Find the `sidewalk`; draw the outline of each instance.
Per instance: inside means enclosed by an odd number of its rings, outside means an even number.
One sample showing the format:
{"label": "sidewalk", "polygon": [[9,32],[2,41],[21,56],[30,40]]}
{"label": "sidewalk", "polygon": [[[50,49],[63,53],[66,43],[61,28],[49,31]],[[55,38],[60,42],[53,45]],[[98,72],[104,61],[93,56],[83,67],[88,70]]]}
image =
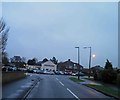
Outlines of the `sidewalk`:
{"label": "sidewalk", "polygon": [[90,80],[83,78],[80,78],[85,81],[80,83],[81,84],[86,84],[99,85],[103,85],[101,83]]}
{"label": "sidewalk", "polygon": [[[104,89],[93,88],[93,87],[90,87],[106,95],[113,97],[114,99],[117,99],[117,100],[120,99],[119,92],[120,91],[117,85],[108,84],[108,83],[102,83],[102,82],[99,82],[94,80],[85,79],[83,76],[81,79],[84,80],[85,82],[82,82],[80,84],[87,85],[88,83],[89,85],[96,85],[96,86],[99,86],[101,87],[104,88]],[[114,91],[114,93],[113,92],[110,92],[110,90]],[[105,89],[105,87],[108,87]],[[117,93],[117,94],[114,94]],[[110,89],[110,88],[112,88]],[[109,92],[108,92],[109,91]]]}
{"label": "sidewalk", "polygon": [[88,79],[85,79],[84,77],[80,78],[86,82],[81,82],[81,84],[86,84],[99,85],[105,85],[110,87],[114,89],[114,90],[118,90],[118,86],[116,84],[116,86],[111,84],[99,82],[94,80],[93,81]]}
{"label": "sidewalk", "polygon": [[6,84],[3,86],[2,87],[2,97],[3,99],[12,98],[10,99],[15,98],[22,98],[26,93],[37,81],[39,77],[40,76],[36,75],[28,74],[28,76],[22,79],[12,82],[8,84]]}

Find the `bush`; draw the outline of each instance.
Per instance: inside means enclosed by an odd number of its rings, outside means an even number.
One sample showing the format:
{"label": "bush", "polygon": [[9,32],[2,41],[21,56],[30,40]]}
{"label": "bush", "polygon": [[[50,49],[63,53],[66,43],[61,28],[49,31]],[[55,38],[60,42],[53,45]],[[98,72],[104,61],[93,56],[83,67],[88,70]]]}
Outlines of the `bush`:
{"label": "bush", "polygon": [[117,83],[120,87],[120,72],[117,76]]}
{"label": "bush", "polygon": [[113,83],[113,81],[117,79],[117,72],[111,69],[106,69],[102,71],[102,81],[108,83]]}
{"label": "bush", "polygon": [[95,72],[94,76],[94,80],[98,80],[98,74]]}

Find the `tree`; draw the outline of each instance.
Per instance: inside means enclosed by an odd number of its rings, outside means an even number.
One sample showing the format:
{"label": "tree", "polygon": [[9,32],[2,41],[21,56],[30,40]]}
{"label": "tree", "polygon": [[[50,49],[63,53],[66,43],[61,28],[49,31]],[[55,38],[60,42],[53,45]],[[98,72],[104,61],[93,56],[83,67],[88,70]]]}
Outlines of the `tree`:
{"label": "tree", "polygon": [[33,59],[34,65],[36,65],[38,61],[37,58],[33,58],[32,61]]}
{"label": "tree", "polygon": [[0,48],[2,51],[2,53],[6,51],[5,50],[7,42],[9,29],[6,25],[5,21],[2,19],[0,21]]}
{"label": "tree", "polygon": [[11,63],[12,63],[17,67],[24,67],[25,63],[26,64],[23,59],[24,58],[19,56],[15,56],[11,58]]}
{"label": "tree", "polygon": [[6,52],[5,51],[2,57],[2,64],[4,64],[6,66],[10,65],[9,64],[9,59]]}
{"label": "tree", "polygon": [[44,63],[44,62],[48,61],[47,57],[46,59],[45,57],[42,62]]}
{"label": "tree", "polygon": [[29,59],[27,63],[29,65],[36,65],[37,63],[37,59],[35,58],[31,59],[33,60]]}
{"label": "tree", "polygon": [[55,64],[59,63],[58,62],[58,60],[54,57],[51,59],[50,60]]}
{"label": "tree", "polygon": [[113,63],[109,62],[108,58],[107,61],[105,65],[105,69],[113,69],[112,64]]}
{"label": "tree", "polygon": [[33,65],[33,63],[31,59],[30,58],[27,62],[28,65]]}
{"label": "tree", "polygon": [[5,50],[7,42],[9,29],[6,25],[5,21],[1,18],[0,23],[0,51],[3,51],[1,52],[0,52],[0,56],[2,56],[2,62],[4,65],[8,65],[9,64],[9,60],[7,56],[7,54]]}
{"label": "tree", "polygon": [[103,82],[112,83],[115,79],[116,81],[117,76],[117,72],[113,69],[112,64],[112,62],[111,64],[107,58],[107,60],[105,66],[105,68],[102,72],[101,77],[102,75],[102,80]]}

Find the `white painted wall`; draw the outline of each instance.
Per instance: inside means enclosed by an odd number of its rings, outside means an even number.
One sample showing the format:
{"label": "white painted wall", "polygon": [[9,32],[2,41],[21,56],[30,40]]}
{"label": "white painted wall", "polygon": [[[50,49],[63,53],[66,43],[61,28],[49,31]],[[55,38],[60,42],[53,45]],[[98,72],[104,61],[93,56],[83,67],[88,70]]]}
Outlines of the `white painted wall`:
{"label": "white painted wall", "polygon": [[53,62],[49,60],[49,61],[46,62],[42,64],[41,69],[41,70],[45,69],[44,70],[48,69],[49,70],[53,70],[51,71],[55,70],[56,72],[56,69],[57,65],[53,63]]}

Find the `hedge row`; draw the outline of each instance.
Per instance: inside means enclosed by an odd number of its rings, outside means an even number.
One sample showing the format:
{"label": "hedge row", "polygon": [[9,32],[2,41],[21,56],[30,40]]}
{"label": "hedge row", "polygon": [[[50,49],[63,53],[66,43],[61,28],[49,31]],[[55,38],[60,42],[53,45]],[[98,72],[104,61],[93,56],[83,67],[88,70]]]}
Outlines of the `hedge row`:
{"label": "hedge row", "polygon": [[26,76],[24,72],[3,72],[2,75],[2,83],[4,84],[17,80],[25,77]]}

